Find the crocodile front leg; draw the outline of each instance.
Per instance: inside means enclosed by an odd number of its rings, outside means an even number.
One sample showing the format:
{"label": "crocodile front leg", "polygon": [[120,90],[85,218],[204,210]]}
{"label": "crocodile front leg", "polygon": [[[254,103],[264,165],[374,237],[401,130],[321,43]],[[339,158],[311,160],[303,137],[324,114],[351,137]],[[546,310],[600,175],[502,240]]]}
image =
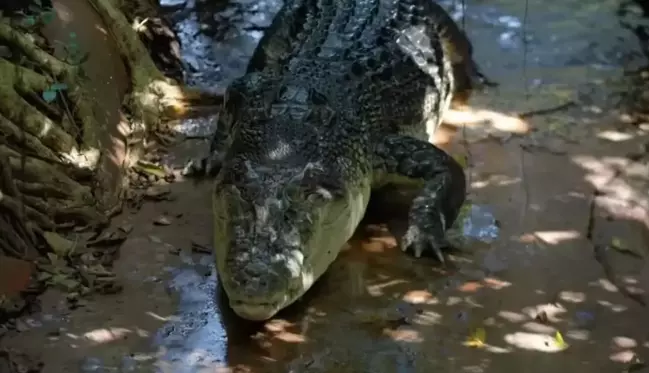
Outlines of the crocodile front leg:
{"label": "crocodile front leg", "polygon": [[185,166],[182,174],[199,180],[205,177],[215,177],[220,170],[227,149],[230,143],[230,137],[229,128],[224,128],[220,119],[216,130],[213,134],[211,141],[208,155],[190,160]]}
{"label": "crocodile front leg", "polygon": [[459,213],[466,196],[466,178],[462,167],[450,156],[442,150],[427,142],[412,137],[399,135],[391,135],[384,139],[377,147],[375,153],[375,169],[379,174],[378,183],[384,182],[397,184],[402,182],[423,184],[423,188],[417,197],[413,199],[408,218],[408,229],[399,242],[404,251],[410,249],[414,251],[416,257],[420,257],[425,250],[431,250],[443,264],[444,261],[441,249],[446,246],[445,231],[453,224]]}

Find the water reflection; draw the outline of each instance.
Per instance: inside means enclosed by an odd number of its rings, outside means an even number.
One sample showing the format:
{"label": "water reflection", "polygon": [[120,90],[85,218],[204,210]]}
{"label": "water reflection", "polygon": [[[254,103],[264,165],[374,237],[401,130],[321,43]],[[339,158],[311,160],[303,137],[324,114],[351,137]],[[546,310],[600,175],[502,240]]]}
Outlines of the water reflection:
{"label": "water reflection", "polygon": [[164,352],[160,359],[164,365],[169,364],[173,372],[184,373],[195,372],[197,368],[202,368],[218,365],[224,362],[227,349],[227,340],[221,317],[216,300],[216,277],[210,256],[204,256],[196,262],[190,259],[187,267],[173,268],[172,273],[172,279],[168,287],[179,297],[179,306],[177,318],[166,325],[157,333],[154,339],[154,344],[159,347],[163,347]]}

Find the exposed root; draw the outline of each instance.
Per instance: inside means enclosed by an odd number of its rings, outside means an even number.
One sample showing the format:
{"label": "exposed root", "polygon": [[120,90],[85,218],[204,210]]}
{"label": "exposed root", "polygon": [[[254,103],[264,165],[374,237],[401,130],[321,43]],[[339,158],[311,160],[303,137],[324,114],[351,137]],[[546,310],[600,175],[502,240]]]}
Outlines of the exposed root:
{"label": "exposed root", "polygon": [[112,0],[88,0],[109,28],[126,64],[130,70],[132,87],[130,98],[130,106],[136,116],[141,119],[148,128],[154,130],[164,121],[186,116],[192,112],[192,107],[204,105],[220,105],[222,97],[196,89],[187,88],[164,76],[155,65],[144,46],[124,15],[114,4]]}
{"label": "exposed root", "polygon": [[[78,69],[58,59],[39,47],[27,35],[12,28],[8,20],[0,17],[0,43],[9,47],[14,56],[22,56],[22,65],[0,57],[0,164],[2,180],[0,180],[0,237],[0,249],[4,254],[20,258],[37,258],[38,233],[41,229],[53,230],[74,225],[104,225],[108,220],[101,210],[93,193],[93,164],[86,165],[85,169],[66,158],[85,146],[97,144],[84,142],[78,135],[95,131],[92,127],[96,125],[91,115],[91,105],[84,100],[80,87]],[[52,103],[47,103],[39,97],[55,82],[64,83],[70,88]],[[68,106],[64,109],[55,106],[63,104]]]}
{"label": "exposed root", "polygon": [[[53,274],[58,270],[51,257],[42,261],[43,254],[56,252],[55,259],[65,262],[67,276],[78,277],[91,262],[98,262],[97,256],[81,254],[83,250],[75,249],[75,256],[57,249],[57,244],[51,242],[53,235],[67,241],[63,228],[105,227],[111,217],[108,209],[119,209],[121,196],[108,203],[106,197],[114,195],[124,173],[122,159],[117,156],[111,172],[106,171],[106,164],[114,149],[103,149],[102,144],[126,141],[126,154],[132,149],[134,136],[126,130],[112,132],[97,119],[96,105],[84,89],[89,86],[84,79],[83,66],[76,66],[52,55],[43,38],[30,34],[25,25],[18,27],[0,15],[0,44],[10,52],[0,57],[0,184],[0,254],[38,262],[40,270]],[[94,7],[113,39],[130,76],[130,93],[123,103],[132,125],[144,141],[167,129],[162,124],[168,120],[193,114],[197,105],[200,111],[207,107],[213,110],[221,104],[220,96],[184,87],[161,73],[134,29],[113,0],[86,0]],[[90,281],[77,279],[85,288],[96,288]],[[45,269],[44,261],[52,261],[52,272]],[[105,184],[106,174],[117,179]],[[110,265],[102,259],[101,265]]]}
{"label": "exposed root", "polygon": [[[34,259],[37,257],[37,253],[34,249],[36,245],[36,238],[34,230],[34,225],[29,221],[33,219],[29,214],[34,212],[24,208],[18,199],[20,194],[13,181],[13,176],[6,157],[0,154],[0,238],[0,249],[7,255],[17,258],[29,258]],[[42,223],[47,224],[47,218],[36,213],[34,217],[36,222],[41,217]]]}

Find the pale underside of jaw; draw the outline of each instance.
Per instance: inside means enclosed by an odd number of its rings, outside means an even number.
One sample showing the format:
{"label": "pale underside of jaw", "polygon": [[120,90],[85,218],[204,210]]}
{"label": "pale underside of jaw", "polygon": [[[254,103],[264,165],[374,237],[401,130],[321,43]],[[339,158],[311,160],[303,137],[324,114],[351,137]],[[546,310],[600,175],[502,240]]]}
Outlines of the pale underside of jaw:
{"label": "pale underside of jaw", "polygon": [[[274,293],[272,301],[264,302],[255,302],[237,299],[231,299],[230,306],[238,316],[253,321],[264,321],[270,319],[283,309],[289,306],[302,297],[312,286],[319,277],[324,273],[337,257],[345,243],[353,234],[358,224],[362,218],[369,199],[370,190],[369,185],[365,185],[356,193],[352,193],[348,196],[348,200],[341,209],[335,209],[325,222],[320,228],[318,233],[312,242],[318,246],[310,249],[310,254],[305,260],[302,267],[298,286],[290,289],[285,289],[281,297]],[[331,232],[340,232],[337,236]]]}
{"label": "pale underside of jaw", "polygon": [[235,313],[240,317],[252,321],[264,321],[269,319],[276,315],[281,309],[285,308],[285,300],[281,300],[269,303],[254,303],[237,300],[230,300],[230,306]]}

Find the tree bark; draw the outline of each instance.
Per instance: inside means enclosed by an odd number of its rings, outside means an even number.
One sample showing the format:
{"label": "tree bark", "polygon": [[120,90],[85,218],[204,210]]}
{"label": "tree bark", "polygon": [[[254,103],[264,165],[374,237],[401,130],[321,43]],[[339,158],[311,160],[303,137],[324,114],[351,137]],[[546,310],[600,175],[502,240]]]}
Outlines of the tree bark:
{"label": "tree bark", "polygon": [[[55,57],[53,50],[39,34],[43,24],[25,25],[25,18],[38,19],[39,14],[23,15],[14,13],[11,17],[0,15],[0,238],[1,254],[32,261],[50,250],[43,237],[44,232],[55,231],[63,235],[70,228],[107,226],[112,211],[118,210],[119,206],[106,206],[104,196],[114,191],[105,190],[100,164],[106,157],[107,150],[96,134],[111,133],[96,120],[96,104],[86,90],[83,65]],[[85,0],[93,7],[115,44],[128,73],[129,88],[121,110],[129,116],[131,128],[138,128],[127,135],[148,139],[165,130],[165,124],[170,120],[186,114],[194,104],[206,102],[217,104],[220,99],[203,92],[191,90],[168,78],[159,70],[142,40],[125,15],[116,5],[122,2],[111,0]],[[144,149],[129,149],[131,163],[144,153]],[[129,164],[117,164],[121,172],[111,177],[124,178]],[[121,180],[112,180],[112,185],[122,185]],[[132,147],[128,138],[119,140]]]}

